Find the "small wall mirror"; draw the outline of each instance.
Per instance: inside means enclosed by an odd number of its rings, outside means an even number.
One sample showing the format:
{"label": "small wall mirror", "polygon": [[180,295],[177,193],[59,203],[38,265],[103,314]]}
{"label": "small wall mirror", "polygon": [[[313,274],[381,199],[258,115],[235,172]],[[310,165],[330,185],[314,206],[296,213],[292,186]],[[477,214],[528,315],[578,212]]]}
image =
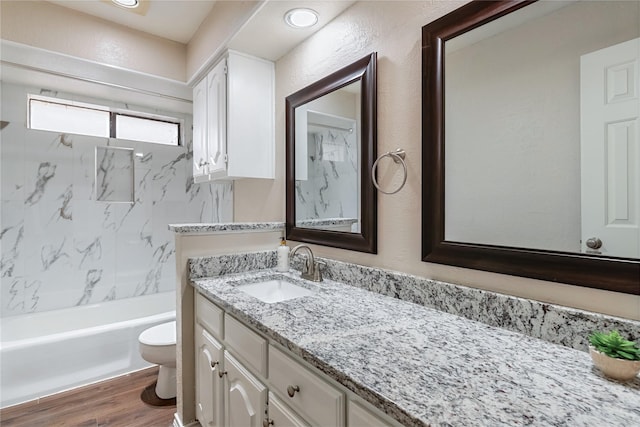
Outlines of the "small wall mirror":
{"label": "small wall mirror", "polygon": [[286,205],[286,226],[288,239],[372,253],[377,251],[376,230],[377,226],[376,193],[371,181],[371,170],[376,154],[376,52],[287,97],[286,102]]}
{"label": "small wall mirror", "polygon": [[640,294],[640,149],[639,116],[640,2],[593,1],[566,1],[550,2],[510,1],[492,2],[474,1],[423,27],[423,261],[439,263],[629,293]]}

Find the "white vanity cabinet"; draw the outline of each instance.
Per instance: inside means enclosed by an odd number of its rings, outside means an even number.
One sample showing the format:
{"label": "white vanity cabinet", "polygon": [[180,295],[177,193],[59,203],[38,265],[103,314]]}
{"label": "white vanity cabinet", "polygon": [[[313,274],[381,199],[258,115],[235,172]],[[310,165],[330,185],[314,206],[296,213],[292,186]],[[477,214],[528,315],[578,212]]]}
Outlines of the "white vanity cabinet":
{"label": "white vanity cabinet", "polygon": [[271,392],[269,392],[269,404],[267,425],[294,427],[311,427],[309,425],[275,395]]}
{"label": "white vanity cabinet", "polygon": [[227,351],[225,351],[224,359],[225,365],[223,374],[224,382],[224,399],[225,403],[224,418],[224,426],[261,427],[266,416],[267,412],[267,388]]}
{"label": "white vanity cabinet", "polygon": [[202,427],[221,427],[223,424],[222,413],[222,383],[219,377],[222,366],[224,354],[222,345],[206,330],[201,325],[197,324],[195,330],[196,335],[195,339],[196,347],[196,415]]}
{"label": "white vanity cabinet", "polygon": [[345,423],[345,394],[299,363],[272,345],[269,349],[269,380],[273,389],[286,399],[286,402],[301,414],[313,425],[343,427]]}
{"label": "white vanity cabinet", "polygon": [[196,322],[196,415],[202,427],[237,426],[309,427],[313,426],[352,427],[376,426],[385,427],[398,427],[397,423],[388,420],[386,416],[376,414],[377,410],[336,383],[332,383],[326,376],[250,328],[196,292],[195,302]]}
{"label": "white vanity cabinet", "polygon": [[274,179],[275,169],[274,67],[273,62],[230,50],[224,56],[193,89],[193,169],[194,183],[219,179],[228,180],[243,178],[259,178]]}
{"label": "white vanity cabinet", "polygon": [[386,422],[369,410],[364,407],[364,406],[353,401],[348,401],[348,413],[347,422],[349,427],[370,427],[374,426],[381,427],[392,427],[392,424]]}

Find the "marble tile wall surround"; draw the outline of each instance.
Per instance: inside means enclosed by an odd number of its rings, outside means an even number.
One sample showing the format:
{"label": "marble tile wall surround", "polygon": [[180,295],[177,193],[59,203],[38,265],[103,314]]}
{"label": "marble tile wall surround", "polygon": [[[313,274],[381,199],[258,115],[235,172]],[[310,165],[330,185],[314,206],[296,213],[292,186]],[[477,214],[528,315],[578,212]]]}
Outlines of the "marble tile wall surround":
{"label": "marble tile wall surround", "polygon": [[[587,351],[589,333],[597,330],[608,331],[614,329],[633,340],[640,341],[640,322],[496,293],[423,278],[399,272],[368,267],[324,258],[319,258],[327,264],[321,269],[325,278],[428,307],[520,333],[578,350]],[[190,261],[190,278],[194,279],[257,269],[262,265],[268,268],[275,266],[275,251],[253,253],[204,258]],[[293,269],[300,270],[304,255],[294,257],[291,263]],[[264,259],[271,260],[265,264]]]}
{"label": "marble tile wall surround", "polygon": [[96,148],[96,180],[95,184],[96,192],[96,200],[106,202],[123,202],[132,203],[135,201],[134,188],[134,150],[117,147],[100,146]]}
{"label": "marble tile wall surround", "polygon": [[[1,205],[0,232],[1,316],[8,316],[173,290],[175,286],[174,236],[166,225],[177,222],[206,223],[232,220],[232,184],[193,184],[191,177],[191,117],[184,116],[187,146],[177,147],[25,129],[27,93],[56,96],[48,91],[3,83],[1,119],[10,123],[1,132]],[[134,157],[134,203],[111,203],[95,201],[95,148],[105,146],[131,148],[140,155]],[[128,105],[61,94],[65,98],[123,108]],[[135,110],[163,114],[159,111],[131,107]]]}
{"label": "marble tile wall surround", "polygon": [[296,181],[296,214],[298,219],[339,218],[358,218],[358,198],[353,196],[358,193],[358,154],[356,133],[345,130],[329,128],[325,128],[308,134],[308,179]]}

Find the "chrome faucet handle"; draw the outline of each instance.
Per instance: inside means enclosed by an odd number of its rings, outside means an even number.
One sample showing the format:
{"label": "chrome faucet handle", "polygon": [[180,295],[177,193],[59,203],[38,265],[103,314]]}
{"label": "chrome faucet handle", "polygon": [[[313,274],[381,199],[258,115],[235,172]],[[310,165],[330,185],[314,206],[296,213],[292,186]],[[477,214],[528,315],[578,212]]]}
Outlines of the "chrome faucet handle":
{"label": "chrome faucet handle", "polygon": [[313,281],[320,282],[323,280],[322,273],[320,267],[320,265],[326,266],[326,263],[322,261],[315,261],[313,275]]}
{"label": "chrome faucet handle", "polygon": [[319,262],[315,260],[313,253],[310,247],[306,245],[302,244],[293,248],[290,253],[290,259],[293,259],[293,256],[299,251],[297,250],[303,249],[307,251],[307,257],[305,257],[305,262],[301,272],[301,278],[314,281],[322,281],[322,277],[318,263],[319,264],[324,264],[323,262]]}

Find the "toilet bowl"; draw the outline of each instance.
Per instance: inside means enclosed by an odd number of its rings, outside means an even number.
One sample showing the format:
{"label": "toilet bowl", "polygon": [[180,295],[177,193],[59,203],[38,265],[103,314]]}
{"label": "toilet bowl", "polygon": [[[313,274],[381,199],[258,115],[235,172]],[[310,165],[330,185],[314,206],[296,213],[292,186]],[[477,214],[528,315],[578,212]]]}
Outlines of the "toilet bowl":
{"label": "toilet bowl", "polygon": [[141,357],[148,362],[159,365],[159,371],[155,389],[157,396],[162,399],[171,399],[176,397],[176,321],[172,321],[148,328],[139,335],[139,346]]}

